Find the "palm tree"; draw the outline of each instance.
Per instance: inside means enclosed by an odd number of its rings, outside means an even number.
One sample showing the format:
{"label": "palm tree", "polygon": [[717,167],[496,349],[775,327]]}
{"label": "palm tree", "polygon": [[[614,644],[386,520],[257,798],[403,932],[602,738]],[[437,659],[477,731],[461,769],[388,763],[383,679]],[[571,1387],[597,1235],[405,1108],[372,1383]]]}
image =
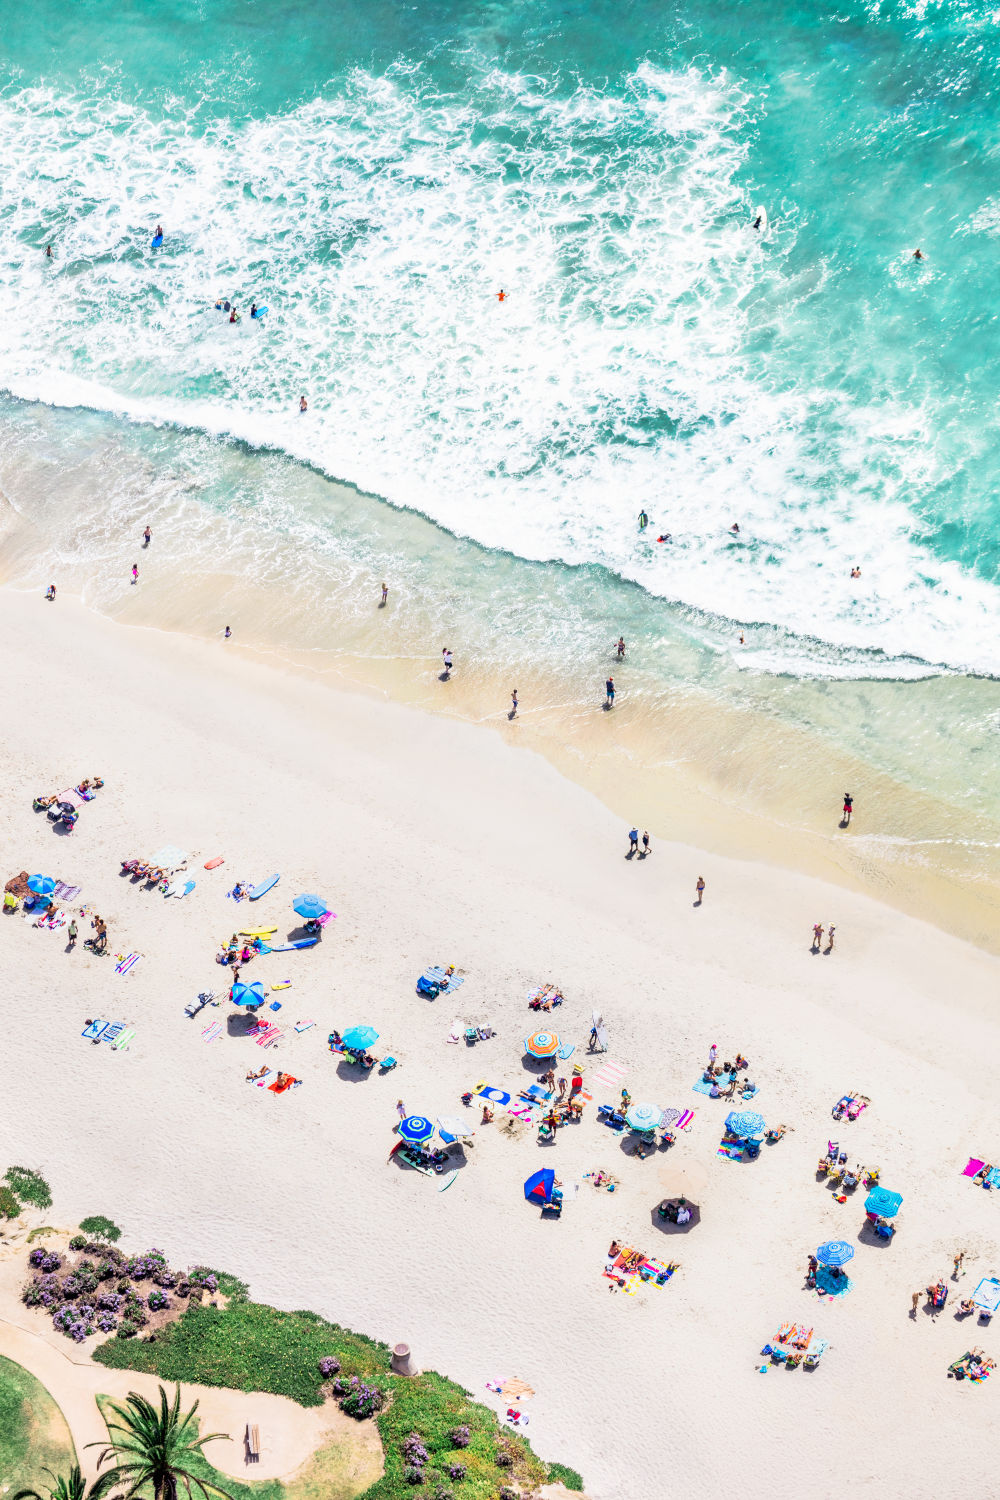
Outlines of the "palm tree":
{"label": "palm tree", "polygon": [[[50,1468],[43,1471],[50,1474],[55,1483],[53,1487],[48,1487],[47,1495],[43,1496],[38,1491],[28,1488],[20,1490],[13,1496],[13,1500],[88,1500],[87,1489],[80,1467],[74,1464],[67,1475],[56,1476]],[[90,1489],[90,1500],[95,1496],[95,1489]]]}
{"label": "palm tree", "polygon": [[200,1454],[205,1443],[229,1436],[219,1433],[198,1437],[195,1418],[198,1402],[185,1414],[180,1413],[180,1388],[178,1383],[172,1404],[168,1405],[167,1392],[161,1384],[159,1411],[143,1396],[130,1391],[125,1406],[109,1402],[114,1418],[106,1418],[110,1441],[98,1457],[98,1469],[107,1460],[113,1458],[116,1466],[99,1476],[91,1493],[93,1500],[103,1500],[110,1490],[123,1486],[120,1500],[129,1500],[146,1486],[151,1486],[154,1500],[177,1500],[180,1484],[190,1498],[193,1486],[205,1500],[215,1496],[222,1500],[233,1500],[229,1494],[210,1480],[199,1478],[186,1467],[186,1461]]}

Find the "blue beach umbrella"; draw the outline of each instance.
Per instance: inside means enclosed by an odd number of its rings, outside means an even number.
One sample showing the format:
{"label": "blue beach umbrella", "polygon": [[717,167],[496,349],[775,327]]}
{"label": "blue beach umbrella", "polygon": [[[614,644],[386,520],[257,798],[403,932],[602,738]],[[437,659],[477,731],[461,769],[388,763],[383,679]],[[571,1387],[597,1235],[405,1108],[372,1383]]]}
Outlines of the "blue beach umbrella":
{"label": "blue beach umbrella", "polygon": [[329,910],[329,906],[325,899],[315,894],[304,894],[296,897],[293,903],[293,911],[306,920],[316,920]]}
{"label": "blue beach umbrella", "polygon": [[880,1217],[891,1218],[898,1212],[902,1202],[902,1195],[880,1186],[876,1186],[868,1195],[865,1201],[865,1211]]}
{"label": "blue beach umbrella", "polygon": [[29,889],[33,894],[41,896],[51,896],[54,892],[56,883],[54,879],[40,874],[30,875],[27,883]]}
{"label": "blue beach umbrella", "polygon": [[855,1253],[854,1247],[846,1241],[830,1241],[823,1244],[816,1250],[816,1258],[819,1263],[825,1266],[838,1267],[842,1266],[852,1259]]}
{"label": "blue beach umbrella", "polygon": [[725,1122],[726,1129],[733,1135],[745,1139],[753,1138],[763,1134],[766,1128],[765,1121],[761,1115],[752,1111],[734,1111],[727,1116]]}
{"label": "blue beach umbrella", "polygon": [[398,1134],[409,1144],[421,1144],[430,1139],[434,1132],[434,1124],[425,1117],[413,1115],[408,1117],[400,1123]]}
{"label": "blue beach umbrella", "polygon": [[262,1006],[266,999],[263,984],[258,981],[251,984],[237,983],[233,985],[230,998],[234,1004],[256,1008]]}
{"label": "blue beach umbrella", "polygon": [[662,1111],[659,1106],[647,1103],[639,1103],[630,1107],[626,1114],[626,1122],[634,1130],[641,1132],[652,1131],[659,1125]]}
{"label": "blue beach umbrella", "polygon": [[553,1169],[540,1169],[530,1176],[524,1184],[524,1195],[526,1200],[536,1202],[548,1203],[551,1199],[554,1182],[555,1174]]}
{"label": "blue beach umbrella", "polygon": [[379,1038],[379,1033],[371,1026],[359,1025],[351,1028],[343,1034],[342,1041],[346,1049],[352,1052],[364,1050],[373,1044]]}

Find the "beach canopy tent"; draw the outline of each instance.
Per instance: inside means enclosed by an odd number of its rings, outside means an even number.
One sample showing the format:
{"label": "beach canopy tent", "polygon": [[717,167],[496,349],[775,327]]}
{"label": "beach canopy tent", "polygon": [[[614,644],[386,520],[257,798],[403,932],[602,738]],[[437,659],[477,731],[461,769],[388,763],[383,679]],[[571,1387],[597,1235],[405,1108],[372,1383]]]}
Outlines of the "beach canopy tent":
{"label": "beach canopy tent", "polygon": [[640,1132],[647,1132],[652,1131],[659,1125],[662,1111],[658,1105],[646,1103],[638,1103],[630,1107],[625,1116],[627,1124],[634,1130]]}
{"label": "beach canopy tent", "polygon": [[816,1258],[821,1265],[833,1267],[841,1267],[853,1258],[855,1254],[855,1249],[851,1244],[845,1241],[829,1241],[819,1246],[816,1252]]}
{"label": "beach canopy tent", "polygon": [[761,1115],[752,1111],[743,1110],[731,1112],[725,1119],[725,1128],[734,1136],[746,1139],[752,1139],[763,1135],[766,1129],[765,1121]]}
{"label": "beach canopy tent", "polygon": [[249,984],[238,982],[233,985],[230,998],[234,1004],[249,1007],[258,1008],[264,1004],[266,996],[262,982],[258,981]]}
{"label": "beach canopy tent", "polygon": [[359,1025],[351,1028],[343,1034],[342,1041],[345,1049],[352,1052],[364,1050],[378,1040],[379,1034],[374,1028],[368,1025]]}
{"label": "beach canopy tent", "polygon": [[561,1040],[558,1034],[545,1031],[539,1031],[524,1040],[524,1049],[529,1056],[541,1060],[546,1060],[555,1057],[561,1046]]}
{"label": "beach canopy tent", "polygon": [[36,873],[28,878],[28,888],[33,894],[41,896],[51,896],[54,892],[56,883],[53,878]]}
{"label": "beach canopy tent", "polygon": [[292,903],[294,912],[306,920],[316,920],[325,915],[330,908],[326,900],[317,894],[304,894],[296,897]]}
{"label": "beach canopy tent", "polygon": [[169,845],[163,847],[151,856],[149,862],[153,867],[169,871],[177,870],[186,864],[189,857],[187,853],[176,846]]}
{"label": "beach canopy tent", "polygon": [[874,1215],[883,1218],[891,1218],[898,1212],[903,1200],[902,1195],[877,1185],[868,1195],[865,1201],[865,1211]]}
{"label": "beach canopy tent", "polygon": [[972,1296],[973,1303],[980,1311],[985,1312],[992,1316],[1000,1307],[1000,1280],[994,1277],[989,1277],[981,1280]]}
{"label": "beach canopy tent", "polygon": [[534,1202],[549,1203],[551,1200],[555,1177],[554,1169],[540,1169],[530,1176],[524,1184],[524,1195],[526,1200]]}
{"label": "beach canopy tent", "polygon": [[425,1117],[413,1115],[406,1118],[399,1125],[399,1134],[403,1140],[410,1144],[421,1144],[430,1139],[434,1132],[434,1124]]}
{"label": "beach canopy tent", "polygon": [[470,1130],[466,1121],[460,1117],[450,1116],[438,1117],[437,1123],[440,1135],[447,1142],[466,1137],[475,1133]]}

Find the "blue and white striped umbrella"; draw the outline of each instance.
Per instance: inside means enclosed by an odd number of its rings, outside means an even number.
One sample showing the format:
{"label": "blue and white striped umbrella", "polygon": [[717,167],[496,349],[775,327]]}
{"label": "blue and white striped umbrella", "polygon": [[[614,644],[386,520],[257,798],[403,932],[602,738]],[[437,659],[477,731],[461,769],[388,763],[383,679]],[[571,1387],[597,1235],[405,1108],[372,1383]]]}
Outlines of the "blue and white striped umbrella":
{"label": "blue and white striped umbrella", "polygon": [[841,1267],[854,1257],[855,1249],[851,1244],[845,1241],[830,1241],[823,1244],[816,1250],[816,1260],[824,1266]]}
{"label": "blue and white striped umbrella", "polygon": [[765,1121],[761,1115],[752,1111],[733,1111],[726,1117],[725,1124],[726,1128],[732,1135],[746,1139],[756,1137],[763,1134],[766,1128]]}
{"label": "blue and white striped umbrella", "polygon": [[412,1144],[421,1144],[430,1139],[434,1132],[435,1127],[431,1121],[425,1117],[413,1115],[407,1118],[401,1122],[398,1133],[405,1142]]}
{"label": "blue and white striped umbrella", "polygon": [[647,1103],[638,1103],[630,1107],[626,1114],[626,1122],[634,1130],[641,1132],[651,1131],[659,1126],[662,1111],[659,1106]]}

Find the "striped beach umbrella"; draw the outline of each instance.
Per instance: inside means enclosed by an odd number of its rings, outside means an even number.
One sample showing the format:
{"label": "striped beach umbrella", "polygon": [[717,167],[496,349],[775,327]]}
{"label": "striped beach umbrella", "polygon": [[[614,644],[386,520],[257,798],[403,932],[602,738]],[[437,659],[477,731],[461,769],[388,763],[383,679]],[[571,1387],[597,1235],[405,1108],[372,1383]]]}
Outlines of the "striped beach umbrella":
{"label": "striped beach umbrella", "polygon": [[891,1218],[898,1212],[902,1202],[902,1195],[880,1186],[876,1186],[868,1195],[865,1201],[865,1208],[866,1212],[885,1218]]}
{"label": "striped beach umbrella", "polygon": [[816,1258],[819,1263],[825,1266],[838,1267],[842,1266],[851,1260],[855,1254],[855,1249],[851,1244],[845,1241],[830,1241],[823,1244],[816,1250]]}
{"label": "striped beach umbrella", "polygon": [[413,1115],[408,1117],[400,1123],[398,1132],[404,1141],[410,1144],[422,1144],[431,1138],[435,1128],[432,1122],[425,1117]]}
{"label": "striped beach umbrella", "polygon": [[648,1132],[654,1130],[660,1123],[661,1111],[659,1106],[647,1103],[638,1103],[630,1107],[626,1114],[626,1122],[634,1130],[641,1132]]}
{"label": "striped beach umbrella", "polygon": [[745,1139],[749,1139],[762,1135],[767,1127],[761,1114],[751,1111],[733,1111],[726,1117],[725,1124],[726,1128],[732,1135]]}
{"label": "striped beach umbrella", "polygon": [[561,1045],[561,1040],[558,1034],[540,1030],[524,1040],[524,1049],[527,1054],[539,1060],[545,1060],[555,1057]]}

